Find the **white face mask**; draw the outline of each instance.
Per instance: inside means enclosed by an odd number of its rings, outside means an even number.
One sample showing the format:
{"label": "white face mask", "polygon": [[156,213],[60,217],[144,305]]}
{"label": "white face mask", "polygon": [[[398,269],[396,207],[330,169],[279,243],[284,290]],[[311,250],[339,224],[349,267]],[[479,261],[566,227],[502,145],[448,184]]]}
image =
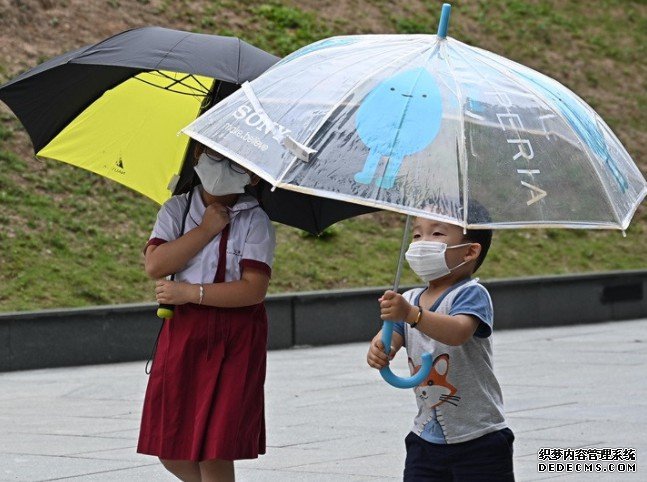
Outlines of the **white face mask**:
{"label": "white face mask", "polygon": [[203,189],[208,193],[215,196],[243,193],[246,185],[250,184],[251,180],[249,174],[236,172],[230,167],[228,160],[217,160],[213,158],[206,153],[202,153],[199,158],[198,162],[194,169],[198,175],[202,183]]}
{"label": "white face mask", "polygon": [[473,243],[466,243],[448,247],[445,243],[430,241],[419,241],[411,243],[405,256],[411,268],[423,281],[427,282],[438,279],[450,273],[454,270],[467,263],[467,260],[451,269],[446,265],[445,250],[469,245]]}

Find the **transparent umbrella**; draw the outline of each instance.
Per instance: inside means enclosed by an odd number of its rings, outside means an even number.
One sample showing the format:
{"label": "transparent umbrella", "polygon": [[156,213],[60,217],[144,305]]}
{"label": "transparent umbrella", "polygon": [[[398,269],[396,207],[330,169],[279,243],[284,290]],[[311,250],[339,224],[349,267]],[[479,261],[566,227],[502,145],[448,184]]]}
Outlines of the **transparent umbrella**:
{"label": "transparent umbrella", "polygon": [[[569,89],[545,75],[487,51],[467,45],[446,36],[450,7],[445,3],[437,35],[372,35],[333,37],[299,49],[187,126],[185,132],[259,174],[275,187],[446,222],[470,229],[553,227],[625,230],[647,191],[646,180],[612,131],[594,110]],[[395,380],[409,386],[419,379]],[[385,323],[383,333],[390,337],[390,323]]]}

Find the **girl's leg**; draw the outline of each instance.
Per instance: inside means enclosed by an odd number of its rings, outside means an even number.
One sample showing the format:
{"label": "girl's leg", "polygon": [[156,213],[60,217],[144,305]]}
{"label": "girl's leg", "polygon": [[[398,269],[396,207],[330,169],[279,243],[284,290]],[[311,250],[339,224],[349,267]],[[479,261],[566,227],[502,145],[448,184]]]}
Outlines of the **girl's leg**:
{"label": "girl's leg", "polygon": [[199,463],[187,460],[173,460],[163,459],[159,458],[164,467],[178,478],[184,482],[201,482],[201,473]]}
{"label": "girl's leg", "polygon": [[217,459],[210,460],[206,460],[199,463],[202,482],[232,482],[235,480],[234,471],[234,465],[233,461]]}

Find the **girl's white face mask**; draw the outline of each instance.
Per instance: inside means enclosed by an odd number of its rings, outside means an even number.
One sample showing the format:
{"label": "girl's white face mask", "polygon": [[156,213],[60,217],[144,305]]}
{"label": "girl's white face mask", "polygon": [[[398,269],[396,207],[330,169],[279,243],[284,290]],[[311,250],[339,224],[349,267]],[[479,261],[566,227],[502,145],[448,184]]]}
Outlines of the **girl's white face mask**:
{"label": "girl's white face mask", "polygon": [[445,250],[469,245],[473,243],[466,243],[449,247],[444,243],[432,241],[417,241],[410,244],[405,256],[411,268],[423,281],[427,282],[438,279],[450,273],[454,270],[467,263],[467,260],[451,269],[447,266],[445,256]]}
{"label": "girl's white face mask", "polygon": [[251,183],[251,179],[248,173],[243,173],[235,172],[230,166],[229,160],[218,160],[213,158],[206,153],[202,153],[199,158],[197,164],[194,168],[200,179],[204,190],[208,193],[215,196],[243,193],[247,185]]}

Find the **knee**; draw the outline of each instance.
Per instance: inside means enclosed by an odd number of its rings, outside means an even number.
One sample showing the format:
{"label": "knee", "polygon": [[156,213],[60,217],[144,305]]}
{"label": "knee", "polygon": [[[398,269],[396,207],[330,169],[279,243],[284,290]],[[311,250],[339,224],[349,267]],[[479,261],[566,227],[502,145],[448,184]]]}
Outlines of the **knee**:
{"label": "knee", "polygon": [[172,460],[159,458],[160,461],[167,470],[183,481],[191,482],[196,481],[201,481],[199,463],[187,460]]}
{"label": "knee", "polygon": [[201,477],[202,482],[227,482],[235,480],[234,469],[234,465],[233,461],[217,459],[212,459],[200,462]]}
{"label": "knee", "polygon": [[170,470],[170,469],[175,467],[180,466],[183,461],[176,460],[172,460],[159,458],[160,461],[164,467]]}

